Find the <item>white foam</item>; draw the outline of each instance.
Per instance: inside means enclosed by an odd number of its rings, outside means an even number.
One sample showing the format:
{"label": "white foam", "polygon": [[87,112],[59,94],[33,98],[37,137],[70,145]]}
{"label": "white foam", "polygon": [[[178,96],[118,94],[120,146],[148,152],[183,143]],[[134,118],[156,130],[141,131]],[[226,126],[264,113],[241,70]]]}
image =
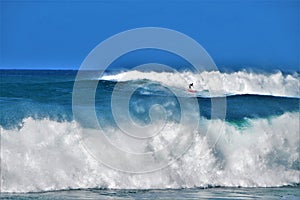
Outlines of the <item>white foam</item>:
{"label": "white foam", "polygon": [[[280,116],[269,119],[249,119],[247,127],[239,128],[227,123],[224,127],[224,132],[216,146],[212,147],[211,141],[220,134],[217,128],[223,123],[218,120],[201,119],[200,128],[194,144],[184,156],[167,168],[152,173],[140,174],[127,174],[107,168],[93,159],[79,143],[80,139],[76,133],[81,130],[80,126],[74,122],[57,122],[46,119],[42,120],[35,120],[31,118],[24,119],[23,126],[20,130],[6,130],[1,127],[1,192],[21,192],[55,190],[74,188],[92,188],[96,187],[124,189],[159,188],[205,187],[209,185],[216,186],[236,186],[253,187],[260,186],[265,187],[289,185],[300,182],[299,159],[299,113],[286,113]],[[162,140],[154,140],[148,144],[157,149],[168,137],[172,136],[175,127],[162,133]],[[210,123],[209,135],[205,136],[201,134],[201,130],[207,129]],[[116,135],[119,130],[111,129]],[[146,163],[135,163],[141,166]]]}
{"label": "white foam", "polygon": [[128,81],[143,79],[159,82],[165,86],[186,89],[189,83],[194,83],[195,89],[199,91],[208,90],[212,93],[228,95],[249,94],[267,95],[293,97],[300,97],[300,80],[297,74],[291,75],[284,75],[280,72],[269,74],[264,74],[242,71],[231,73],[223,73],[216,71],[207,71],[197,74],[190,72],[172,73],[174,72],[151,72],[129,71],[113,75],[106,75],[100,78],[103,80]]}

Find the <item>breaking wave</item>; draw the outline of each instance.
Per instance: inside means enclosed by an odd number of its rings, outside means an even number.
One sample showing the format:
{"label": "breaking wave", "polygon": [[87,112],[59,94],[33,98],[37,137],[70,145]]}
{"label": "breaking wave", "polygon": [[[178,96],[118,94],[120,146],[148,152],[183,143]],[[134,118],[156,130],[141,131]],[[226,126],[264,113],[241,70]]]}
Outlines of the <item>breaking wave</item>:
{"label": "breaking wave", "polygon": [[[299,184],[300,171],[299,166],[299,120],[300,114],[288,112],[282,115],[268,118],[246,119],[247,123],[243,126],[239,126],[226,122],[221,135],[216,145],[212,144],[213,138],[219,135],[218,128],[224,123],[220,120],[209,120],[201,117],[199,128],[193,145],[182,157],[168,167],[152,173],[136,174],[129,174],[110,169],[96,161],[80,144],[80,138],[78,134],[82,129],[75,121],[67,122],[58,122],[47,119],[37,120],[30,118],[23,119],[23,126],[19,129],[8,130],[1,127],[1,192],[23,192],[86,188],[144,189],[157,188],[161,189],[170,188],[187,188],[217,186],[269,187]],[[154,148],[162,145],[167,138],[172,137],[177,123],[167,125],[159,137],[148,144]],[[112,126],[106,133],[113,135],[120,133]],[[209,135],[203,135],[201,130],[209,128]],[[128,145],[128,141],[118,140],[119,145]],[[292,80],[288,85],[293,83],[293,77],[287,77],[283,80],[288,79]],[[221,76],[212,72],[207,76]],[[147,163],[136,163],[142,167]],[[279,79],[281,74],[273,75]],[[129,143],[134,148],[135,143]],[[168,129],[169,125],[173,128]]]}
{"label": "breaking wave", "polygon": [[241,71],[230,73],[224,73],[217,71],[205,71],[200,73],[184,72],[154,72],[128,71],[111,75],[107,74],[100,78],[102,80],[119,81],[131,81],[145,79],[152,81],[158,82],[163,85],[180,89],[186,89],[189,83],[194,83],[195,90],[202,91],[208,91],[216,95],[240,95],[245,94],[266,95],[288,97],[300,97],[300,81],[298,73],[290,74],[286,74],[286,75],[279,71],[276,73],[267,74]]}

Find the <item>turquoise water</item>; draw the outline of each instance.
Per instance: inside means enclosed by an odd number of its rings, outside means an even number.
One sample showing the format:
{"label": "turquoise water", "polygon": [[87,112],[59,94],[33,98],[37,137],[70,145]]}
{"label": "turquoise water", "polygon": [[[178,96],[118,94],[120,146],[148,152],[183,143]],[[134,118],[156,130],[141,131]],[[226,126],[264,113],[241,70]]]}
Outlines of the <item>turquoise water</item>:
{"label": "turquoise water", "polygon": [[97,189],[75,190],[55,191],[39,193],[15,194],[2,194],[1,198],[6,199],[220,199],[218,200],[225,199],[263,199],[267,200],[270,199],[295,200],[300,199],[300,192],[299,187],[285,187],[283,188],[220,188],[198,189],[162,190],[105,190]]}
{"label": "turquoise water", "polygon": [[[271,73],[256,73],[243,71],[227,73],[223,72],[204,72],[197,74],[190,72],[166,72],[114,71],[106,72],[103,77],[95,77],[92,72],[87,72],[86,79],[76,81],[84,86],[96,84],[95,102],[85,99],[74,104],[74,85],[77,71],[33,70],[1,70],[0,122],[1,130],[1,198],[22,199],[146,199],[275,199],[299,199],[300,168],[299,151],[299,120],[300,116],[299,103],[299,73],[290,74],[281,72]],[[174,155],[180,148],[180,142],[170,154],[162,155],[153,155],[155,162],[151,163],[151,159],[134,160],[123,155],[116,155],[108,149],[102,149],[101,153],[114,167],[101,162],[82,144],[84,130],[94,131],[98,125],[114,145],[130,152],[148,152],[164,146],[170,138],[177,136],[183,137],[194,132],[190,148],[178,158]],[[138,127],[151,125],[150,131],[161,128],[161,121],[165,121],[159,137],[145,142],[123,136],[125,131],[143,136],[147,131]],[[147,173],[126,173],[116,170],[125,166],[132,169],[141,171],[154,168],[166,160],[173,160],[159,170]],[[212,111],[216,102],[224,102],[225,115]],[[188,82],[193,80],[197,93],[189,93],[186,89]],[[100,147],[105,146],[96,136],[88,135]],[[95,107],[96,124],[91,113],[84,113],[92,107]],[[193,102],[197,104],[200,113],[194,113]],[[83,88],[81,97],[87,95],[88,88]],[[74,109],[81,111],[80,116],[74,117]],[[182,124],[184,116],[188,119]]]}

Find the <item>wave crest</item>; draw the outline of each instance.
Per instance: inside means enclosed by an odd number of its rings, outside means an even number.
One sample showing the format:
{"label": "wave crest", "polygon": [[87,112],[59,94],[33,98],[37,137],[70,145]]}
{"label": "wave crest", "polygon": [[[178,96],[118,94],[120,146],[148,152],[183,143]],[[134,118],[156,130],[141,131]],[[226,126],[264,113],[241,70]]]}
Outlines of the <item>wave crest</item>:
{"label": "wave crest", "polygon": [[[57,122],[46,119],[42,120],[35,120],[31,118],[24,119],[23,126],[20,130],[6,130],[1,127],[1,192],[22,192],[85,188],[147,189],[154,188],[186,188],[216,186],[233,186],[254,187],[258,186],[267,187],[299,184],[300,171],[299,166],[299,113],[286,113],[270,119],[247,119],[247,125],[241,128],[229,123],[224,126],[224,132],[216,145],[213,149],[210,140],[220,134],[214,128],[222,125],[222,121],[201,119],[200,125],[202,129],[198,131],[194,144],[185,155],[167,168],[152,173],[140,174],[128,174],[109,169],[93,159],[80,144],[80,138],[75,134],[82,129],[76,122]],[[148,144],[154,148],[161,145],[174,131],[174,127],[162,133],[161,140],[153,140]],[[209,128],[210,133],[206,136],[201,134],[201,130]],[[119,131],[112,128],[110,132],[118,135]],[[136,163],[142,165],[145,163]]]}
{"label": "wave crest", "polygon": [[193,82],[196,90],[201,91],[206,91],[208,90],[212,93],[222,95],[239,95],[246,94],[267,95],[289,97],[300,97],[300,81],[298,73],[285,75],[279,71],[276,73],[266,74],[262,74],[244,71],[240,71],[232,73],[224,73],[217,71],[205,71],[198,74],[190,72],[151,72],[131,71],[127,71],[112,75],[104,75],[100,80],[123,81],[131,81],[143,79],[149,79],[147,80],[158,82],[166,86],[178,88],[186,90],[188,84]]}

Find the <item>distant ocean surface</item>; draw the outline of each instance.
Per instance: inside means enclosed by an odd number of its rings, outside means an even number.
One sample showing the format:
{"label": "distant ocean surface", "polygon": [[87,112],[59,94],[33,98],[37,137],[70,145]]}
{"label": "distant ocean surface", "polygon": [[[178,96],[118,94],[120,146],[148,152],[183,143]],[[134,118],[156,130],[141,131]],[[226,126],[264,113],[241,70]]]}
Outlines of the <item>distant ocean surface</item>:
{"label": "distant ocean surface", "polygon": [[[96,161],[81,145],[76,133],[81,131],[84,126],[92,126],[88,124],[82,124],[74,119],[72,108],[72,93],[77,71],[67,70],[0,70],[0,117],[1,139],[1,198],[30,199],[34,198],[45,199],[175,199],[252,199],[256,198],[269,199],[300,199],[300,137],[299,133],[300,107],[300,78],[299,73],[237,71],[233,72],[219,72],[215,71],[196,73],[185,71],[181,72],[129,71],[106,71],[102,77],[93,76],[91,71],[88,79],[80,80],[89,83],[98,82],[95,97],[95,110],[99,122],[111,139],[115,139],[116,144],[123,145],[127,142],[118,139],[119,130],[112,113],[111,96],[117,84],[122,84],[124,89],[117,93],[120,99],[134,89],[129,102],[129,113],[133,120],[142,125],[151,124],[150,107],[157,103],[166,110],[166,128],[163,133],[166,137],[172,135],[181,118],[179,99],[195,98],[199,105],[200,113],[195,121],[199,121],[199,130],[194,130],[197,134],[194,143],[185,154],[169,166],[154,172],[142,174],[130,174],[111,169]],[[212,100],[226,97],[226,110],[225,123],[217,116],[212,116]],[[220,135],[216,144],[211,147],[209,136],[201,134],[202,128],[210,127],[210,135]],[[163,144],[163,139],[148,144],[147,148],[153,149]],[[193,82],[196,93],[191,93],[187,91],[187,82]],[[137,144],[131,142],[129,148],[135,149]],[[222,135],[215,127],[222,127]],[[141,168],[148,163],[137,163]],[[200,155],[203,151],[207,152],[206,156]],[[183,76],[186,81],[180,81]],[[176,92],[176,97],[170,89]]]}

